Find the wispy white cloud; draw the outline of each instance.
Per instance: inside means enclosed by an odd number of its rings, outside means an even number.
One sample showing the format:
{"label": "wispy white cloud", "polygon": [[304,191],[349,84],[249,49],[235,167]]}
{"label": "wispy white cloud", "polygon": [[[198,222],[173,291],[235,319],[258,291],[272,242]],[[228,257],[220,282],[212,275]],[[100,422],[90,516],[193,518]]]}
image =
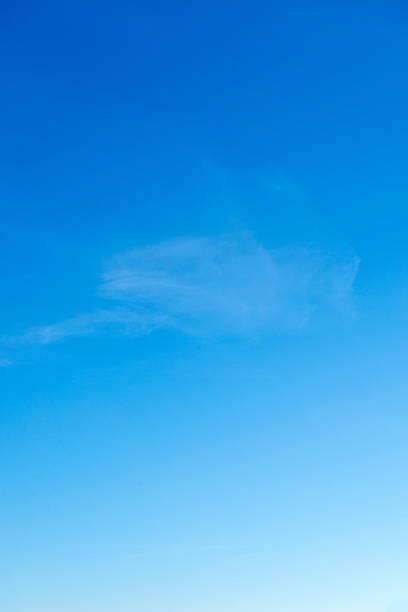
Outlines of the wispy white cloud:
{"label": "wispy white cloud", "polygon": [[117,309],[99,309],[87,314],[82,314],[60,323],[37,327],[30,330],[18,339],[24,343],[37,344],[50,344],[69,337],[91,335],[97,333],[102,329],[120,326],[127,333],[135,335],[148,332],[157,327],[163,327],[165,324],[165,318],[151,314],[116,308]]}
{"label": "wispy white cloud", "polygon": [[124,333],[141,334],[156,328],[170,327],[194,334],[234,334],[245,335],[265,332],[301,329],[315,318],[332,313],[349,313],[352,308],[352,289],[360,261],[354,257],[340,259],[304,248],[273,250],[267,250],[249,232],[218,237],[188,238],[175,239],[120,254],[111,260],[101,277],[100,298],[104,300],[104,307],[87,314],[82,314],[64,322],[32,329],[21,337],[24,342],[46,344],[69,337],[93,334],[112,326],[119,327]]}
{"label": "wispy white cloud", "polygon": [[143,305],[156,312],[165,313],[175,325],[192,330],[219,331],[238,333],[249,333],[271,329],[290,329],[302,327],[318,312],[325,310],[349,311],[351,307],[351,293],[359,262],[357,258],[341,260],[304,249],[266,250],[249,232],[215,238],[186,238],[173,240],[122,254],[113,260],[104,274],[101,289],[103,297],[135,305]]}

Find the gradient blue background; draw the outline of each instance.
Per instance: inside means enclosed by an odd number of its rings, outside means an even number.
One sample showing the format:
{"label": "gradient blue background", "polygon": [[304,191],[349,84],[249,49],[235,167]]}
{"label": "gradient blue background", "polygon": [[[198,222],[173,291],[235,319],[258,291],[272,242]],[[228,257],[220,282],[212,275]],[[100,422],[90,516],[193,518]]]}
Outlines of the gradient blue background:
{"label": "gradient blue background", "polygon": [[[408,608],[407,445],[407,284],[408,11],[403,2],[334,1],[242,2],[75,2],[3,3],[0,10],[1,86],[1,318],[1,388],[0,608],[6,612],[154,612],[405,612]],[[354,287],[355,315],[296,333],[280,333],[254,338],[218,334],[198,338],[165,329],[135,338],[120,334],[83,336],[44,346],[14,344],[9,340],[32,328],[68,319],[92,308],[100,271],[112,254],[179,236],[215,235],[249,229],[266,248],[312,244],[325,251],[350,252],[362,259]]]}

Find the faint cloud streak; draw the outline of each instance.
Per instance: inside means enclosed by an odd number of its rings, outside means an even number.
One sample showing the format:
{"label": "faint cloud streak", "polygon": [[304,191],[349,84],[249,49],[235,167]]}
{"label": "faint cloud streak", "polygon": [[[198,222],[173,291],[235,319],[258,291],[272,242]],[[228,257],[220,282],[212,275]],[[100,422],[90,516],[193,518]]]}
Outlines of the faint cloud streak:
{"label": "faint cloud streak", "polygon": [[121,333],[137,335],[161,328],[174,328],[190,334],[214,334],[255,335],[261,333],[301,330],[316,318],[352,313],[352,291],[360,260],[355,257],[341,259],[304,248],[267,250],[249,232],[212,237],[189,237],[175,239],[120,254],[112,259],[101,276],[99,293],[104,302],[104,307],[60,323],[34,328],[19,338],[24,343],[49,344],[68,337],[91,335],[112,327],[119,328]]}
{"label": "faint cloud streak", "polygon": [[226,332],[244,334],[277,329],[300,329],[317,313],[329,310],[348,312],[352,309],[351,294],[359,263],[359,259],[338,260],[307,249],[283,249],[275,251],[266,250],[249,232],[212,238],[187,238],[172,240],[123,254],[114,259],[102,277],[101,296],[134,305],[142,305],[157,313],[165,313],[176,326],[197,332]]}

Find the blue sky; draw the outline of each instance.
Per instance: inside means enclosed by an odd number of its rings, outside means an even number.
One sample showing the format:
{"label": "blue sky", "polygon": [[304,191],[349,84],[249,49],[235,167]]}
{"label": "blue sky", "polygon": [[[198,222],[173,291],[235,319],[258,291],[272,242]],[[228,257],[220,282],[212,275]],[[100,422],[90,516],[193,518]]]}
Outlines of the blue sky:
{"label": "blue sky", "polygon": [[408,89],[406,74],[408,13],[402,2],[332,1],[165,3],[76,2],[3,3],[1,10],[2,92],[0,265],[2,278],[0,367],[1,605],[5,612],[97,611],[142,612],[407,612],[407,413],[406,349],[408,336],[407,165],[406,160]]}

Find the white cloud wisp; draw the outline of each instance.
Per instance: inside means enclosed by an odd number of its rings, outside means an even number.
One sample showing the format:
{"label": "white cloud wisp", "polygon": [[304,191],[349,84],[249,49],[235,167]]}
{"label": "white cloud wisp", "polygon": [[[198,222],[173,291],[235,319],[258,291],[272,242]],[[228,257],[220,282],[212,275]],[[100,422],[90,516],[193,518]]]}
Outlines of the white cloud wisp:
{"label": "white cloud wisp", "polygon": [[335,312],[345,314],[352,312],[352,288],[360,264],[356,256],[341,260],[306,249],[294,249],[266,250],[249,232],[215,237],[175,239],[120,254],[111,260],[101,277],[100,296],[104,301],[104,307],[60,323],[33,329],[20,338],[29,343],[47,344],[67,337],[93,334],[105,326],[120,326],[124,333],[139,334],[158,328],[175,328],[191,334],[223,334],[242,335],[299,330],[315,319]]}

